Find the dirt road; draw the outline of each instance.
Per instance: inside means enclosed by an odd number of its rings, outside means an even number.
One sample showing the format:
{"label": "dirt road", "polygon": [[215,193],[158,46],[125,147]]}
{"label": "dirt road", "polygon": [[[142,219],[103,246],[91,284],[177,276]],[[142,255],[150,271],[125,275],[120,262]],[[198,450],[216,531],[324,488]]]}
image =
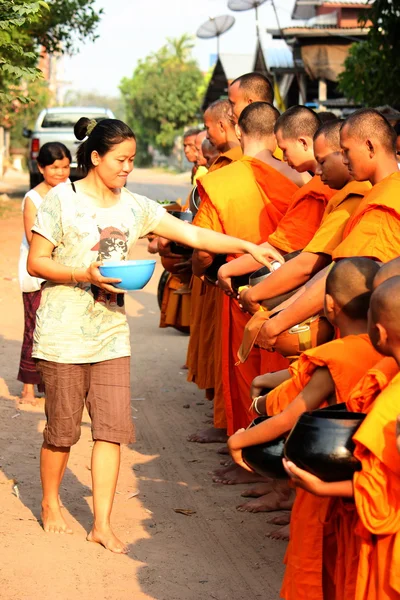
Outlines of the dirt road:
{"label": "dirt road", "polygon": [[[215,447],[187,443],[185,435],[202,426],[209,406],[194,386],[188,383],[179,367],[184,363],[188,338],[172,330],[158,330],[158,309],[155,294],[161,265],[145,290],[130,293],[127,301],[132,343],[132,406],[138,437],[137,444],[123,449],[123,457],[113,517],[114,526],[121,538],[129,544],[129,555],[116,556],[84,540],[92,518],[90,483],[90,454],[92,446],[88,416],[84,421],[81,440],[73,449],[62,488],[62,500],[74,532],[72,536],[45,535],[38,522],[40,497],[39,454],[44,423],[43,403],[36,408],[16,404],[21,385],[16,380],[23,326],[21,297],[17,280],[17,262],[22,226],[18,208],[13,206],[0,223],[0,363],[0,597],[4,600],[72,600],[90,597],[99,600],[232,600],[277,600],[283,570],[282,563],[285,545],[264,537],[271,527],[265,523],[265,515],[246,515],[235,510],[241,486],[228,487],[212,484],[209,472],[220,463]],[[142,178],[139,171],[135,176],[142,187],[140,193],[151,195],[147,173]],[[161,186],[182,185],[182,181],[163,175]],[[135,258],[147,257],[146,245],[140,242],[135,251]],[[175,513],[177,508],[195,511],[190,517]]]}

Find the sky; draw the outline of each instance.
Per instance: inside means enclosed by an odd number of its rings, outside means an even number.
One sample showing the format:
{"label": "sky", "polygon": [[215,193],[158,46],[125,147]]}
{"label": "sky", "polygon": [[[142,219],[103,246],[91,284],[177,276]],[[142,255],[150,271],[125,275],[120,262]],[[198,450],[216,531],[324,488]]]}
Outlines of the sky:
{"label": "sky", "polygon": [[[119,96],[118,86],[123,77],[131,77],[139,60],[156,51],[163,45],[168,37],[175,38],[187,33],[195,35],[197,28],[210,17],[227,14],[232,15],[237,19],[232,29],[220,37],[220,53],[253,54],[255,49],[255,11],[231,12],[227,7],[227,0],[96,0],[95,9],[103,8],[104,12],[97,31],[99,38],[93,43],[80,44],[78,54],[72,57],[63,57],[58,70],[58,79],[63,82],[62,89],[64,93],[69,89],[76,91],[95,91],[110,96]],[[210,55],[216,54],[216,39],[207,40],[195,38],[194,58],[198,61],[201,69],[205,71],[210,67]],[[259,8],[259,20],[261,28],[276,28],[276,20],[271,3],[268,1]],[[294,0],[275,0],[281,26],[289,25]]]}

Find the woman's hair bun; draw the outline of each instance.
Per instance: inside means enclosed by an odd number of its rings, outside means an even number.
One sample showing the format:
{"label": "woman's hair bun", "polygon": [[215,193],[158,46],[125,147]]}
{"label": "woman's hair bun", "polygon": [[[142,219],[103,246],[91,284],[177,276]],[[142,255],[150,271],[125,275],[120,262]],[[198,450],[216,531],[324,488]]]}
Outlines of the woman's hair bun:
{"label": "woman's hair bun", "polygon": [[75,137],[79,140],[83,140],[87,135],[87,129],[89,124],[91,120],[89,118],[85,117],[81,117],[77,122],[74,127],[74,131]]}

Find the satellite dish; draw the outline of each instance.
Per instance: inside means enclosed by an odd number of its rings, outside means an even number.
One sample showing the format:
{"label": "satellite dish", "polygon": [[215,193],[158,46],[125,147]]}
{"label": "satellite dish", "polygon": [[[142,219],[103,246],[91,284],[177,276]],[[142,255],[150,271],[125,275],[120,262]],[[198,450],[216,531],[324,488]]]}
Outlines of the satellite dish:
{"label": "satellite dish", "polygon": [[253,9],[255,10],[256,22],[257,37],[259,41],[260,36],[259,32],[258,15],[258,7],[265,3],[268,0],[228,0],[228,8],[233,11],[244,11]]}
{"label": "satellite dish", "polygon": [[235,22],[235,18],[230,15],[221,15],[223,16],[211,17],[210,16],[209,20],[202,24],[196,33],[197,37],[205,39],[216,37],[217,39],[217,53],[219,56],[219,39],[220,35],[231,29]]}

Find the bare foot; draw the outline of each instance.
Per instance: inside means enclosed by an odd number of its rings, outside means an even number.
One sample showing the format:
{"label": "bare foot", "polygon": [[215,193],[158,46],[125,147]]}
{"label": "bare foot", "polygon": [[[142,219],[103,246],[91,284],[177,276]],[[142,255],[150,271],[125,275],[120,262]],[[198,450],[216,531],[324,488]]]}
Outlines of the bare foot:
{"label": "bare foot", "polygon": [[218,470],[219,472],[215,472],[213,479],[214,482],[226,485],[232,485],[248,483],[256,483],[260,481],[265,481],[265,479],[256,473],[247,471],[238,465],[234,465],[233,467],[228,467],[224,474],[218,474],[223,470]]}
{"label": "bare foot", "polygon": [[117,538],[109,526],[103,530],[99,530],[94,527],[88,535],[86,539],[91,542],[98,543],[104,546],[106,549],[118,554],[126,554],[128,550],[126,546]]}
{"label": "bare foot", "polygon": [[270,482],[260,482],[254,486],[249,489],[243,491],[241,496],[247,498],[258,498],[267,494],[273,490],[272,483]]}
{"label": "bare foot", "polygon": [[214,417],[214,416],[213,412],[209,412],[208,414],[207,412],[205,416],[209,419],[213,419]]}
{"label": "bare foot", "polygon": [[188,436],[187,439],[189,442],[206,443],[225,443],[228,438],[225,429],[217,429],[213,427],[208,429],[202,430],[193,434]]}
{"label": "bare foot", "polygon": [[266,534],[266,537],[277,540],[287,541],[289,540],[290,532],[290,526],[291,525],[287,524],[272,532],[268,534]]}
{"label": "bare foot", "polygon": [[213,419],[208,418],[204,420],[203,423],[208,425],[212,425],[214,421],[213,420]]}
{"label": "bare foot", "polygon": [[227,446],[223,446],[217,450],[217,453],[221,455],[229,455],[229,450]]}
{"label": "bare foot", "polygon": [[253,513],[260,512],[271,512],[281,510],[288,510],[292,508],[294,500],[291,493],[288,495],[274,490],[265,495],[258,498],[255,498],[245,503],[243,503],[237,506],[237,510],[241,512],[249,512]]}
{"label": "bare foot", "polygon": [[42,504],[42,509],[41,516],[43,528],[46,533],[66,534],[73,534],[72,529],[70,529],[62,515],[60,505],[50,506],[46,504]]}
{"label": "bare foot", "polygon": [[180,369],[183,370],[188,370],[188,366],[185,364],[181,366]]}
{"label": "bare foot", "polygon": [[23,393],[18,401],[19,404],[28,404],[34,406],[38,405],[38,401],[34,394],[25,394]]}
{"label": "bare foot", "polygon": [[281,526],[290,524],[290,520],[291,514],[289,511],[273,517],[271,517],[266,519],[266,522],[272,524],[279,525]]}

